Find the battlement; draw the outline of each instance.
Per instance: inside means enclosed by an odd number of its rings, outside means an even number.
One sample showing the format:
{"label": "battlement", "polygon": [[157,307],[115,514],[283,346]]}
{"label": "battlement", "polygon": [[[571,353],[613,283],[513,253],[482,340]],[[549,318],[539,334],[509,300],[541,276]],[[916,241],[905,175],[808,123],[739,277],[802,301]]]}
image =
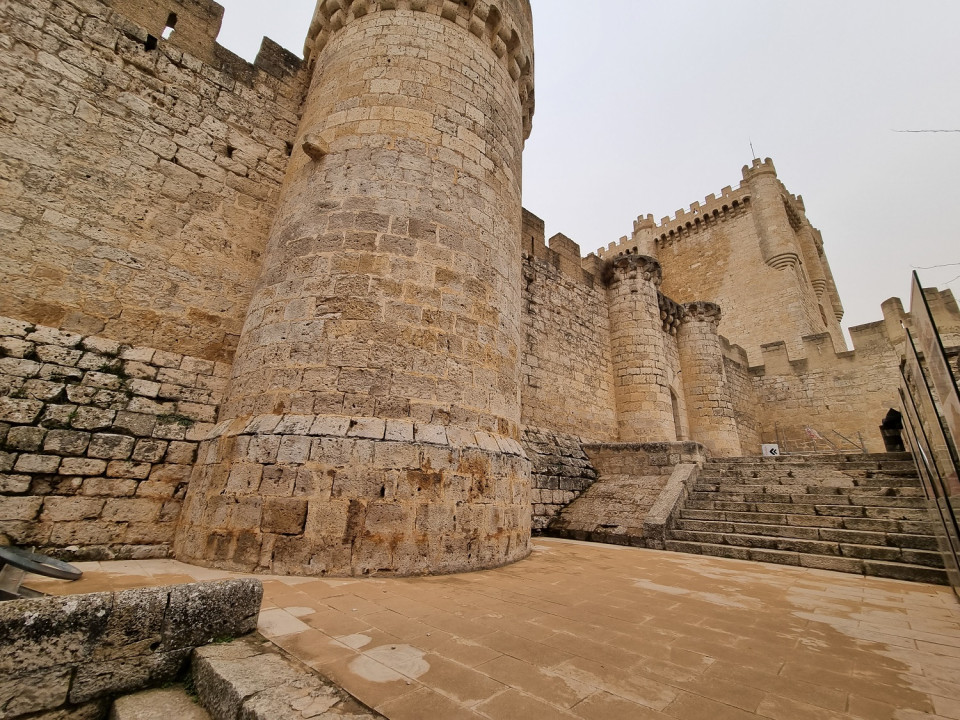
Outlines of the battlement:
{"label": "battlement", "polygon": [[748,208],[751,200],[749,188],[741,184],[735,189],[729,186],[722,189],[719,196],[715,194],[708,195],[703,202],[694,202],[686,209],[678,209],[674,215],[665,217],[658,223],[652,214],[640,215],[635,222],[632,237],[622,237],[619,242],[611,243],[605,248],[600,248],[597,252],[602,259],[627,254],[635,254],[641,251],[640,246],[644,240],[654,239],[658,244],[669,242],[683,234],[695,233]]}
{"label": "battlement", "polygon": [[296,75],[301,69],[304,61],[269,38],[264,38],[254,63],[250,63],[217,43],[225,8],[212,0],[169,0],[161,5],[140,0],[103,0],[106,4],[125,20],[124,29],[126,36],[143,44],[144,51],[151,52],[163,42],[196,58],[236,80],[252,85],[258,69],[278,79]]}
{"label": "battlement", "polygon": [[767,158],[763,160],[755,158],[751,165],[744,165],[742,169],[743,180],[748,181],[758,176],[767,174],[777,176],[776,168],[771,158]]}
{"label": "battlement", "polygon": [[533,41],[532,14],[528,0],[499,0],[495,3],[479,0],[319,0],[309,30],[304,49],[304,58],[311,66],[334,34],[356,19],[378,11],[418,11],[438,16],[461,27],[477,37],[487,41],[495,54],[504,62],[511,77],[517,84],[523,111],[524,138],[530,135],[535,104],[533,74]]}
{"label": "battlement", "polygon": [[594,253],[582,258],[579,244],[563,234],[559,233],[550,238],[548,243],[545,239],[545,226],[543,220],[524,208],[523,212],[522,251],[524,255],[542,260],[559,269],[562,274],[575,280],[592,286],[601,280],[603,262]]}

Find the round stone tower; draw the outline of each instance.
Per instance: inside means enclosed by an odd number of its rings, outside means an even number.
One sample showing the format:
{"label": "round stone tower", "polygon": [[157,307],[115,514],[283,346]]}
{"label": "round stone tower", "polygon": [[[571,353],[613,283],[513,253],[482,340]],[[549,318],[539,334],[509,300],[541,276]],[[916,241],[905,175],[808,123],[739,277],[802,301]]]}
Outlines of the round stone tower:
{"label": "round stone tower", "polygon": [[618,420],[619,441],[625,443],[650,442],[672,442],[678,440],[667,367],[666,335],[663,329],[658,291],[662,281],[662,270],[659,262],[652,257],[629,254],[615,259],[608,293],[612,352]]}
{"label": "round stone tower", "polygon": [[533,113],[532,16],[528,0],[320,0],[308,37],[305,54],[313,71],[274,224],[236,355],[231,384],[214,437],[206,443],[190,486],[176,544],[177,558],[230,569],[313,575],[412,574],[462,571],[497,566],[525,557],[530,551],[529,464],[518,442],[521,339],[521,157]]}

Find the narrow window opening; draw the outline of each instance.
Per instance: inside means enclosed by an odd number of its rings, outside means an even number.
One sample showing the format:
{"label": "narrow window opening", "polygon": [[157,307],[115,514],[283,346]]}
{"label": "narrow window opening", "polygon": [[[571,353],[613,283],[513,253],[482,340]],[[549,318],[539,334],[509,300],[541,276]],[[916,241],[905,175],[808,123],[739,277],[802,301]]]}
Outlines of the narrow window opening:
{"label": "narrow window opening", "polygon": [[227,157],[231,159],[234,157],[234,153],[236,149],[236,148],[233,147],[228,145],[226,147],[226,153]]}
{"label": "narrow window opening", "polygon": [[165,28],[162,34],[162,38],[165,40],[168,40],[174,31],[178,18],[176,13],[169,13]]}
{"label": "narrow window opening", "polygon": [[290,141],[285,143],[286,151],[286,155],[289,156],[292,154],[293,149],[293,145]]}
{"label": "narrow window opening", "polygon": [[158,44],[158,39],[154,36],[148,34],[147,39],[144,45],[146,51],[151,51],[156,49]]}

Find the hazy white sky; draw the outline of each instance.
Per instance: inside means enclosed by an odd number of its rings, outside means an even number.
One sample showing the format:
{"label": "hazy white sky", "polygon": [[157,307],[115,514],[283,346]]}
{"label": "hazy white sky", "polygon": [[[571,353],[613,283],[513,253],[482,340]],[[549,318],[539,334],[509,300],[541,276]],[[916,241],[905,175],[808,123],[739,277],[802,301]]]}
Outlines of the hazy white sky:
{"label": "hazy white sky", "polygon": [[[880,302],[893,295],[908,299],[912,266],[958,265],[919,272],[925,285],[948,286],[960,296],[960,233],[951,220],[960,199],[960,133],[913,134],[894,130],[960,130],[960,3],[955,0],[805,0],[791,3],[766,0],[671,0],[657,3],[640,0],[532,0],[536,43],[536,116],[524,158],[524,205],[546,221],[548,236],[560,231],[577,241],[585,254],[629,234],[636,216],[650,212],[658,219],[741,180],[740,168],[751,160],[750,140],[761,157],[771,156],[786,187],[804,196],[810,221],[820,229],[846,311],[846,327],[881,319]],[[252,60],[264,35],[300,54],[315,0],[218,0],[227,8],[220,43]]]}

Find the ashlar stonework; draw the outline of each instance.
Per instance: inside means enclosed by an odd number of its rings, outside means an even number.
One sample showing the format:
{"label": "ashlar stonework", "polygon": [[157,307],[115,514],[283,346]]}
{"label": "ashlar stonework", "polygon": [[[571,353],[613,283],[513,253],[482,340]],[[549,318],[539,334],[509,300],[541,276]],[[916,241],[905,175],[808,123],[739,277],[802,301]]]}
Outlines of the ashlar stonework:
{"label": "ashlar stonework", "polygon": [[[543,221],[522,208],[522,153],[535,110],[533,20],[528,0],[319,0],[301,59],[266,40],[250,65],[216,43],[224,9],[210,0],[7,0],[0,10],[0,244],[0,542],[33,546],[71,558],[175,557],[226,569],[314,575],[442,573],[498,566],[527,556],[532,530],[540,531],[642,444],[662,446],[666,467],[686,457],[756,455],[767,441],[791,451],[828,449],[826,440],[852,439],[870,453],[884,450],[878,425],[897,404],[898,365],[908,317],[897,299],[884,304],[883,321],[852,330],[855,350],[847,350],[839,324],[843,310],[819,231],[808,221],[804,200],[786,190],[769,158],[743,168],[743,182],[660,222],[641,216],[631,237],[587,257],[562,233],[546,240]],[[960,345],[960,313],[951,294],[931,291],[928,297],[951,346]],[[667,470],[643,474],[644,508],[660,507],[676,488]]]}

